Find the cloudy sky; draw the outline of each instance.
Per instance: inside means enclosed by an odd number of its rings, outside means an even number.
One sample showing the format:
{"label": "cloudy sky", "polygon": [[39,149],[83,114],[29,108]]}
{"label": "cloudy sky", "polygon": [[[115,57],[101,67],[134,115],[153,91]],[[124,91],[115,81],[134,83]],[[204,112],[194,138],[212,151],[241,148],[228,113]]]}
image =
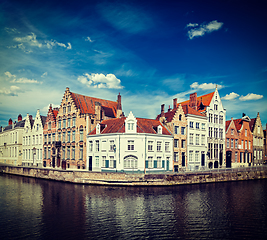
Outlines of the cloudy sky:
{"label": "cloudy sky", "polygon": [[34,116],[38,108],[46,116],[49,103],[58,107],[67,86],[73,92],[95,97],[116,101],[119,91],[122,96],[123,111],[127,114],[131,111],[138,117],[155,118],[160,111],[160,104],[172,105],[172,99],[177,97],[179,102],[188,99],[190,93],[196,92],[201,95],[214,91],[216,84],[227,112],[227,119],[241,117],[243,112],[253,118],[260,112],[263,124],[267,124],[267,95],[266,91],[267,75],[267,34],[266,27],[267,19],[265,1],[241,1],[237,0],[209,1],[145,1],[104,1],[98,0],[78,1],[25,1],[1,0],[0,8],[0,124],[5,127],[9,118],[16,119],[20,112],[24,117],[28,113]]}

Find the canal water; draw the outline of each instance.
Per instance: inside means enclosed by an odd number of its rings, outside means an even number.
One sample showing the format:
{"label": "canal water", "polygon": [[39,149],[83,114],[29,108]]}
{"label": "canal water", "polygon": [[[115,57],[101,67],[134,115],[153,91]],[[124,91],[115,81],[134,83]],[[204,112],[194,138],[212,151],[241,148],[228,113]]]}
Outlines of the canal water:
{"label": "canal water", "polygon": [[112,187],[81,185],[1,174],[0,179],[0,239],[255,239],[266,239],[267,233],[267,180],[262,180],[177,186],[173,187]]}

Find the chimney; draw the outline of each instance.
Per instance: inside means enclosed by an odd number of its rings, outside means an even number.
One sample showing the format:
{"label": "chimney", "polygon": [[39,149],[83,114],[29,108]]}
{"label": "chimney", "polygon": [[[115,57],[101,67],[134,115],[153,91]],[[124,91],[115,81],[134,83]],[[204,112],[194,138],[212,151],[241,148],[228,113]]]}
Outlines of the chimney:
{"label": "chimney", "polygon": [[119,92],[117,99],[117,111],[116,115],[118,116],[116,116],[117,118],[121,117],[122,113],[121,97],[120,93]]}
{"label": "chimney", "polygon": [[8,125],[12,125],[13,122],[11,118],[10,118],[8,122]]}
{"label": "chimney", "polygon": [[243,112],[242,117],[245,117],[247,115],[244,113]]}
{"label": "chimney", "polygon": [[197,110],[197,93],[196,92],[191,94],[190,93],[190,97],[189,106],[196,110]]}
{"label": "chimney", "polygon": [[32,115],[29,115],[29,119],[32,120]]}
{"label": "chimney", "polygon": [[171,108],[169,104],[168,112],[170,112]]}
{"label": "chimney", "polygon": [[20,113],[18,116],[18,121],[19,123],[22,119],[22,115]]}
{"label": "chimney", "polygon": [[162,104],[161,107],[161,117],[164,117],[165,113],[164,115],[164,108],[165,104]]}
{"label": "chimney", "polygon": [[173,108],[174,110],[177,106],[177,98],[173,99]]}

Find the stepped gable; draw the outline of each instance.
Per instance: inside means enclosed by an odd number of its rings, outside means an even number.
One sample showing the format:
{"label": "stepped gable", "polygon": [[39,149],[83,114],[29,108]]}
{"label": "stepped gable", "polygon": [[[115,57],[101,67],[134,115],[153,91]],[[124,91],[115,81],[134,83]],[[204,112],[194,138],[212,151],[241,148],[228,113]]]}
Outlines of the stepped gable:
{"label": "stepped gable", "polygon": [[[206,111],[206,107],[209,106],[212,99],[214,95],[214,92],[200,96],[197,97],[197,111],[202,112],[202,111]],[[180,103],[182,106],[187,105],[189,106],[190,100],[185,101]]]}
{"label": "stepped gable", "polygon": [[[167,122],[171,122],[173,118],[175,115],[177,108],[176,108],[174,109],[173,109],[165,113],[164,115]],[[156,120],[159,120],[161,116],[161,114],[159,114],[158,116],[157,114]]]}
{"label": "stepped gable", "polygon": [[[160,124],[162,127],[162,134],[165,135],[171,135],[171,133],[157,120],[152,119],[136,118],[137,122],[137,133],[144,133],[157,134],[157,128]],[[120,118],[116,118],[112,119],[104,120],[100,123],[101,129],[101,134],[116,133],[125,133],[125,123],[126,117],[122,117]],[[97,133],[95,128],[89,135],[93,135]]]}
{"label": "stepped gable", "polygon": [[95,103],[98,102],[100,103],[104,110],[106,115],[111,117],[115,117],[116,115],[117,106],[117,102],[107,100],[96,98],[91,97],[75,93],[71,92],[70,93],[72,98],[76,105],[77,109],[80,109],[81,114],[89,113],[90,114],[95,114]]}

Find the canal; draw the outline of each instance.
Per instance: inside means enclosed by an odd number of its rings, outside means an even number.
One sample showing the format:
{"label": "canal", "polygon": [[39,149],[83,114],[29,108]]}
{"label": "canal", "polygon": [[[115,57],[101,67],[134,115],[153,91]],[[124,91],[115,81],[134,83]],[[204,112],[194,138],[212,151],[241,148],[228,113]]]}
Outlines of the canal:
{"label": "canal", "polygon": [[112,187],[81,185],[16,176],[4,174],[0,174],[0,239],[7,239],[266,239],[267,233],[267,180],[262,180],[216,183],[177,186],[173,187]]}

